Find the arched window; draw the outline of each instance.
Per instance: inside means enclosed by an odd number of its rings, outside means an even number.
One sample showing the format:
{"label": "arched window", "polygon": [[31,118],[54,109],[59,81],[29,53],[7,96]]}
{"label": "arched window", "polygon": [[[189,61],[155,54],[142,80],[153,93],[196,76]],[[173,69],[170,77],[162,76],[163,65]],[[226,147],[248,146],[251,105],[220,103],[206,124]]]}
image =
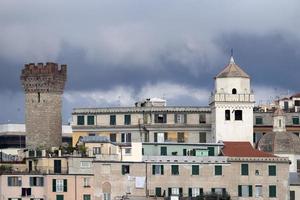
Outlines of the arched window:
{"label": "arched window", "polygon": [[237,91],[234,87],[232,90],[232,94],[237,94]]}

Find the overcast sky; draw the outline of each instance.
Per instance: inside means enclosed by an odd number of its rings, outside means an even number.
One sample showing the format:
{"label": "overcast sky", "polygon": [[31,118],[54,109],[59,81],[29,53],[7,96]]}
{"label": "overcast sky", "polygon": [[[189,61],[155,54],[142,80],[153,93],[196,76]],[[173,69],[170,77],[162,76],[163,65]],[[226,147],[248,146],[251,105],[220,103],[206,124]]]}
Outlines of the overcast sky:
{"label": "overcast sky", "polygon": [[151,97],[165,97],[170,105],[188,105],[207,106],[210,93],[214,86],[213,78],[229,61],[230,51],[233,47],[235,60],[251,77],[257,103],[267,102],[278,96],[299,92],[300,58],[300,1],[250,0],[239,1],[187,0],[154,1],[132,0],[110,1],[28,1],[0,0],[0,123],[24,122],[24,97],[19,78],[21,70],[26,63],[55,62],[68,65],[68,78],[63,99],[63,112],[64,122],[68,122],[73,107],[132,106],[136,100]]}

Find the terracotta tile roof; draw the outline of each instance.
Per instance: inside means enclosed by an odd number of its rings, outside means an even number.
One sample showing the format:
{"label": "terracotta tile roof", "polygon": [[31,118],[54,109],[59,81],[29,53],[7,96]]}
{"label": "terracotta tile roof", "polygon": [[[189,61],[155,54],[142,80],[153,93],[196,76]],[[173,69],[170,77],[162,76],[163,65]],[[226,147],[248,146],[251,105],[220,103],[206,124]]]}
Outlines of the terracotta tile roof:
{"label": "terracotta tile roof", "polygon": [[235,157],[277,157],[272,154],[263,152],[253,148],[251,144],[248,142],[240,142],[224,141],[224,146],[221,152],[224,156]]}
{"label": "terracotta tile roof", "polygon": [[300,97],[300,93],[297,93],[293,95],[290,97],[290,99],[294,97]]}

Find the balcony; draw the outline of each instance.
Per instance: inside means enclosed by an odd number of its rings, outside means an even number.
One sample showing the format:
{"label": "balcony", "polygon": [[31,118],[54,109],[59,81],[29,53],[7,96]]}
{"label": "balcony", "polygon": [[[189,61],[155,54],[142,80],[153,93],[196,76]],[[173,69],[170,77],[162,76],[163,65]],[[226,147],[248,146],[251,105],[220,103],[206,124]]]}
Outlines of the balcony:
{"label": "balcony", "polygon": [[248,102],[255,103],[254,94],[232,94],[220,93],[216,93],[211,96],[209,101],[210,103],[215,102],[225,101],[242,102]]}

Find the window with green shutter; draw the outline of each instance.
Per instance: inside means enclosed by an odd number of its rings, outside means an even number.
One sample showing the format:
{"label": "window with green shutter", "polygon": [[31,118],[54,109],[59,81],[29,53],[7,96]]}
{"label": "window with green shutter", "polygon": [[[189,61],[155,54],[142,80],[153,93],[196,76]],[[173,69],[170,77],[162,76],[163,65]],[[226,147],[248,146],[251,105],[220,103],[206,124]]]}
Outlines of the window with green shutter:
{"label": "window with green shutter", "polygon": [[88,115],[87,120],[88,125],[94,125],[95,124],[94,121],[94,116],[89,116]]}
{"label": "window with green shutter", "polygon": [[167,154],[167,147],[161,147],[161,154],[162,156],[166,156]]}
{"label": "window with green shutter", "polygon": [[84,116],[77,116],[77,125],[84,125],[85,124],[84,120]]}
{"label": "window with green shutter", "polygon": [[124,115],[124,124],[126,125],[130,125],[131,123],[131,115]]}
{"label": "window with green shutter", "polygon": [[248,176],[249,175],[248,164],[241,164],[241,175],[246,176]]}
{"label": "window with green shutter", "polygon": [[63,184],[64,190],[63,188],[64,192],[67,192],[67,179],[65,179],[63,180],[64,186]]}
{"label": "window with green shutter", "polygon": [[64,200],[64,195],[56,195],[56,200]]}
{"label": "window with green shutter", "polygon": [[253,192],[252,185],[238,185],[238,196],[241,197],[251,197],[253,196]]}
{"label": "window with green shutter", "polygon": [[292,118],[293,124],[299,124],[299,117],[294,117]]}
{"label": "window with green shutter", "polygon": [[199,165],[192,165],[192,175],[199,175]]}
{"label": "window with green shutter", "polygon": [[116,115],[110,115],[110,125],[116,125]]}
{"label": "window with green shutter", "polygon": [[179,175],[179,166],[177,165],[171,165],[171,174],[174,175]]}
{"label": "window with green shutter", "polygon": [[89,194],[84,194],[83,196],[83,200],[91,200],[91,195]]}
{"label": "window with green shutter", "polygon": [[258,125],[263,124],[263,118],[261,117],[256,117],[256,124]]}
{"label": "window with green shutter", "polygon": [[215,156],[215,148],[213,147],[208,147],[208,156]]}
{"label": "window with green shutter", "polygon": [[55,192],[56,192],[56,179],[53,179],[52,182],[52,191]]}
{"label": "window with green shutter", "polygon": [[268,168],[269,176],[276,176],[276,166],[274,165],[269,165]]}
{"label": "window with green shutter", "polygon": [[276,185],[269,185],[269,197],[276,197]]}
{"label": "window with green shutter", "polygon": [[161,188],[160,187],[156,187],[155,190],[155,194],[157,197],[161,197],[162,196],[161,193]]}
{"label": "window with green shutter", "polygon": [[222,174],[222,166],[220,165],[215,165],[215,175],[217,176],[221,176]]}

